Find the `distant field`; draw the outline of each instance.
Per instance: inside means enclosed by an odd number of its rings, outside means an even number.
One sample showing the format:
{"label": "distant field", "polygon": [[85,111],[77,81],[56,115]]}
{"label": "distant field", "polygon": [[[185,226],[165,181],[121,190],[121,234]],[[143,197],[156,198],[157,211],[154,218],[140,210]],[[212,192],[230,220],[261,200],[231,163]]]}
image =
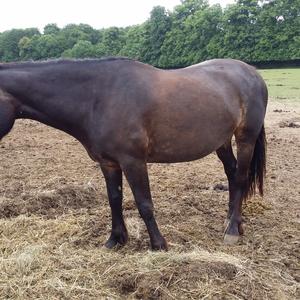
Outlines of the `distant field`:
{"label": "distant field", "polygon": [[294,68],[292,69],[273,69],[259,70],[260,74],[261,74],[267,83],[270,97],[274,99],[282,100],[286,99],[294,101],[300,100],[300,68]]}

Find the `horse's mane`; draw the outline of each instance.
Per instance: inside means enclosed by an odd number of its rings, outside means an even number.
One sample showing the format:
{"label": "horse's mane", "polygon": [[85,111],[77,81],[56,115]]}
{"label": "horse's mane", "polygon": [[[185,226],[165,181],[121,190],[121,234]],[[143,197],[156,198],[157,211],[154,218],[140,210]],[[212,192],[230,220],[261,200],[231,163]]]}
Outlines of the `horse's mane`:
{"label": "horse's mane", "polygon": [[12,68],[35,67],[44,66],[48,66],[60,64],[70,64],[78,62],[79,63],[98,63],[114,61],[134,61],[136,60],[125,57],[105,57],[97,59],[93,58],[79,59],[52,59],[37,61],[12,62],[6,63],[0,63],[0,70],[2,70]]}

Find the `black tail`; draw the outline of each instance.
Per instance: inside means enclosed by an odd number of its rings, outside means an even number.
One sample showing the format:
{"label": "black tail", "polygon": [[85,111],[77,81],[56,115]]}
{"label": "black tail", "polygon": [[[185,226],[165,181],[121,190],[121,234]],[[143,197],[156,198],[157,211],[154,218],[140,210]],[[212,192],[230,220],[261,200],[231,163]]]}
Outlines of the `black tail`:
{"label": "black tail", "polygon": [[264,180],[266,172],[266,141],[264,125],[263,125],[259,135],[256,141],[256,142],[252,159],[249,172],[248,175],[248,189],[247,196],[249,197],[255,194],[256,190],[256,186],[257,187],[260,195],[263,196],[263,192]]}

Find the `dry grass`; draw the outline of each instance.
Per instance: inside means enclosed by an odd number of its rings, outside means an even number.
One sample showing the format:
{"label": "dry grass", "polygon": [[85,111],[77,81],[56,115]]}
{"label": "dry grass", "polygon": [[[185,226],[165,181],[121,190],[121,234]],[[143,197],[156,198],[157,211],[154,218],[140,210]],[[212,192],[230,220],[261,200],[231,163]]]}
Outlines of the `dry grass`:
{"label": "dry grass", "polygon": [[[272,262],[265,261],[260,263],[259,268],[252,260],[234,252],[227,248],[227,253],[213,250],[209,251],[195,246],[187,251],[181,245],[173,246],[169,252],[134,251],[130,245],[116,251],[109,251],[99,245],[94,244],[94,238],[104,241],[105,237],[93,236],[93,227],[85,230],[86,222],[90,223],[90,216],[86,214],[76,215],[70,214],[51,219],[43,217],[21,215],[12,219],[0,219],[0,249],[1,253],[0,264],[0,299],[42,299],[46,298],[57,299],[99,299],[107,297],[109,299],[160,299],[253,299],[272,298],[283,299],[285,295],[296,295],[296,290],[299,285],[288,273],[283,273],[280,267],[283,257],[274,257]],[[141,243],[144,238],[140,220],[132,217],[127,219],[131,243]]]}
{"label": "dry grass", "polygon": [[[2,256],[0,263],[0,276],[1,298],[42,298],[47,295],[51,295],[55,298],[81,299],[86,297],[97,299],[104,297],[121,298],[125,296],[132,298],[147,298],[168,297],[178,299],[188,295],[192,298],[205,297],[210,297],[214,295],[230,295],[236,291],[231,290],[237,281],[244,280],[250,287],[254,282],[258,283],[257,276],[246,259],[220,252],[211,252],[198,248],[188,251],[181,251],[174,249],[167,253],[163,252],[155,253],[149,251],[135,252],[129,252],[126,248],[111,252],[103,248],[98,248],[90,246],[85,250],[78,248],[74,242],[79,231],[81,221],[69,216],[50,220],[34,217],[19,216],[13,220],[1,221],[1,245],[6,245],[5,249],[1,248]],[[227,288],[223,289],[225,279]]]}

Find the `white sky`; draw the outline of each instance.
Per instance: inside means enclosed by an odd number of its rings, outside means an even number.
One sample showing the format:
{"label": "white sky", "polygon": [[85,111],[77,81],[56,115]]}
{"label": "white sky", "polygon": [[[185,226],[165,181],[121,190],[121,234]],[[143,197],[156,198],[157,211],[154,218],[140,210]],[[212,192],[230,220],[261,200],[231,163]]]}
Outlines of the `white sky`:
{"label": "white sky", "polygon": [[[45,25],[51,23],[56,23],[60,28],[70,23],[83,23],[88,24],[97,29],[113,26],[121,27],[130,25],[139,24],[145,21],[149,16],[150,12],[154,6],[159,5],[163,6],[170,10],[175,6],[180,4],[180,0],[88,0],[22,0],[2,0],[0,4],[1,13],[0,14],[0,32],[14,28],[21,28],[36,27],[42,30]],[[209,0],[210,4],[220,3],[224,7],[226,4],[235,2],[233,0]]]}

